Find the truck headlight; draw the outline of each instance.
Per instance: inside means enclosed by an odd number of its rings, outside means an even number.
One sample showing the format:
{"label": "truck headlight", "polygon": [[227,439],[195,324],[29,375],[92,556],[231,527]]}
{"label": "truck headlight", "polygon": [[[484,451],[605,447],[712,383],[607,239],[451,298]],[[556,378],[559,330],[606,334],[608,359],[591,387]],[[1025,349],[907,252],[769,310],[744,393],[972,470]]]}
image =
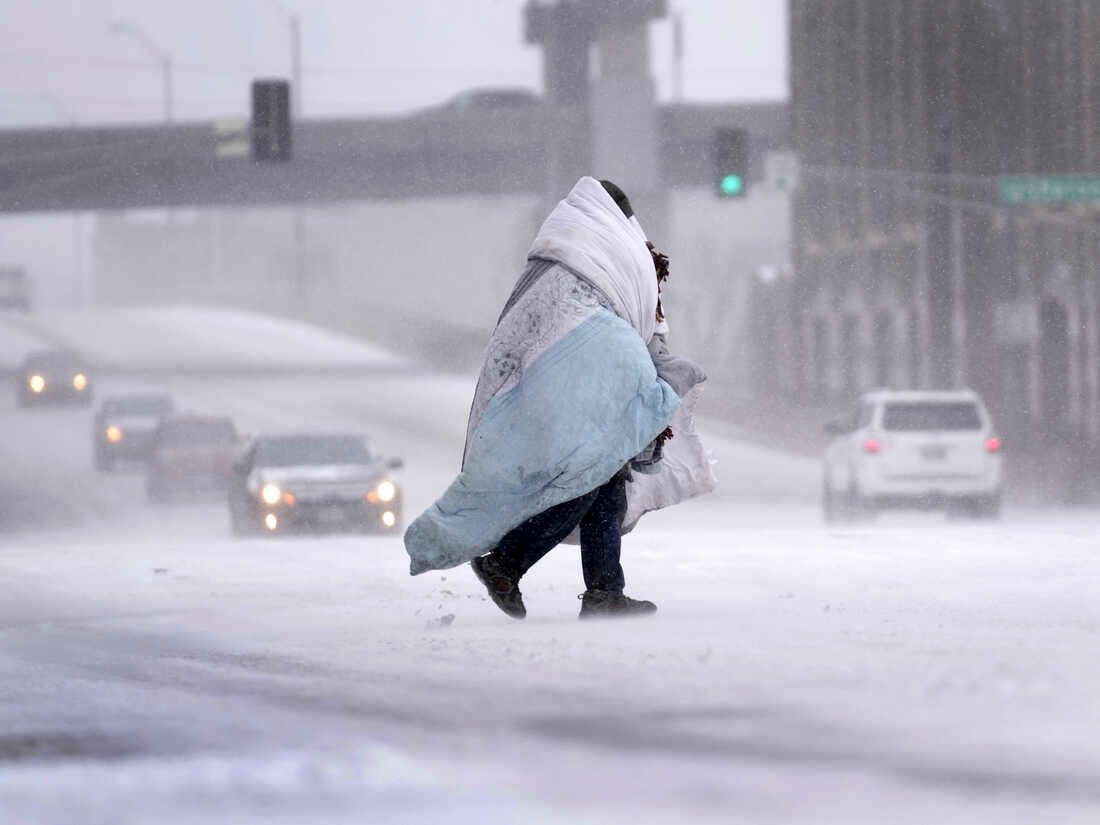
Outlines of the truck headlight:
{"label": "truck headlight", "polygon": [[106,437],[109,442],[113,443],[117,443],[121,441],[123,436],[122,430],[118,426],[112,425],[106,428]]}
{"label": "truck headlight", "polygon": [[72,385],[75,390],[82,391],[87,387],[87,377],[82,373],[77,373],[72,380]]}
{"label": "truck headlight", "polygon": [[34,374],[28,380],[28,387],[35,393],[40,393],[45,389],[46,383],[44,378],[42,375]]}
{"label": "truck headlight", "polygon": [[271,505],[277,504],[280,500],[282,496],[282,492],[277,485],[269,483],[264,485],[261,490],[261,497],[263,501]]}

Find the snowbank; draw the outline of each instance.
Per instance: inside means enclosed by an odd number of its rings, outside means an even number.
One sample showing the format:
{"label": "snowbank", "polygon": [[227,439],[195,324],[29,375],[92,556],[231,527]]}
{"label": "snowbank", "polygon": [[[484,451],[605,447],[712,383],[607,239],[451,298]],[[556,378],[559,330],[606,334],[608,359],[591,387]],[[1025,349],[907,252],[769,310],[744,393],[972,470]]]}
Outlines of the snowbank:
{"label": "snowbank", "polygon": [[36,319],[39,328],[102,368],[125,370],[238,371],[276,369],[347,369],[397,367],[403,362],[390,352],[357,339],[306,324],[239,310],[183,306],[177,307],[93,311],[88,313],[50,315]]}
{"label": "snowbank", "polygon": [[0,372],[5,372],[17,369],[28,354],[53,347],[51,342],[25,328],[21,320],[0,317]]}

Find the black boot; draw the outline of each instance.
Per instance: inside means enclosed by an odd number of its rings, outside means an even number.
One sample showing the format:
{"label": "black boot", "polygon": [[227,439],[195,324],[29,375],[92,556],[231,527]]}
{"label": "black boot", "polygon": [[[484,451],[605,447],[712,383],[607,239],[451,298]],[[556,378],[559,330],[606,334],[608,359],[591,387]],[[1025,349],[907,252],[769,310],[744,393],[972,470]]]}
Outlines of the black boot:
{"label": "black boot", "polygon": [[523,619],[526,615],[526,610],[518,584],[518,577],[504,570],[491,553],[474,559],[470,563],[476,576],[486,587],[490,598],[505,614],[515,619]]}
{"label": "black boot", "polygon": [[620,591],[594,590],[589,589],[579,596],[582,602],[579,618],[583,619],[608,617],[609,618],[634,616],[651,614],[657,612],[657,607],[653,602],[645,600],[637,600],[626,596]]}

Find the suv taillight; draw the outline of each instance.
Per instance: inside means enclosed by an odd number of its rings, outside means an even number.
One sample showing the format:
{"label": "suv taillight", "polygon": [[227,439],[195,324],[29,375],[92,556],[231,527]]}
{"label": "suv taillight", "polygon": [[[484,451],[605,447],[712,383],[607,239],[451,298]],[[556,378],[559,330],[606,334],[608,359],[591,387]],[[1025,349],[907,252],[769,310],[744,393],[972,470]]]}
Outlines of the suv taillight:
{"label": "suv taillight", "polygon": [[864,441],[863,446],[864,453],[876,454],[880,452],[882,448],[881,442],[877,439],[873,438],[869,438]]}
{"label": "suv taillight", "polygon": [[1000,451],[1002,447],[1002,442],[997,436],[992,436],[985,441],[985,448],[988,453],[996,453]]}

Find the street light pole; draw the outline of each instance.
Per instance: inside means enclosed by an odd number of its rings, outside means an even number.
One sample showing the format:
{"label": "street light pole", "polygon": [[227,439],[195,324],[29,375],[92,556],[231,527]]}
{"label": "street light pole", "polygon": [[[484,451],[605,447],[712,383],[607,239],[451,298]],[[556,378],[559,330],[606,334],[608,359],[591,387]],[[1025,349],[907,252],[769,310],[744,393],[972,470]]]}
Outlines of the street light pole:
{"label": "street light pole", "polygon": [[302,114],[301,106],[302,101],[301,32],[299,15],[291,11],[279,0],[270,0],[271,4],[287,21],[289,29],[290,45],[291,93],[292,98],[291,109],[292,118],[300,118]]}
{"label": "street light pole", "polygon": [[673,43],[673,88],[672,93],[673,101],[677,103],[682,102],[683,90],[683,62],[684,52],[682,11],[677,10],[673,12],[672,21]]}
{"label": "street light pole", "polygon": [[113,34],[128,36],[140,43],[160,67],[162,75],[162,80],[165,122],[171,122],[173,118],[173,84],[171,56],[160,48],[139,28],[124,21],[112,21],[108,27],[108,31]]}
{"label": "street light pole", "polygon": [[293,91],[292,110],[292,118],[297,119],[301,118],[302,92],[301,45],[299,17],[295,14],[291,14],[289,20],[291,43],[291,64]]}
{"label": "street light pole", "polygon": [[172,69],[172,62],[171,57],[166,54],[161,57],[162,80],[164,105],[164,114],[165,122],[172,122],[174,105]]}
{"label": "street light pole", "polygon": [[[301,30],[299,16],[290,10],[279,0],[270,0],[270,4],[288,21],[290,41],[291,97],[291,118],[296,121],[302,117],[302,77],[301,54]],[[292,230],[295,250],[294,254],[293,291],[296,298],[302,298],[305,294],[307,275],[305,257],[306,236],[305,219],[305,208],[303,203],[299,202],[294,205],[292,216]]]}

